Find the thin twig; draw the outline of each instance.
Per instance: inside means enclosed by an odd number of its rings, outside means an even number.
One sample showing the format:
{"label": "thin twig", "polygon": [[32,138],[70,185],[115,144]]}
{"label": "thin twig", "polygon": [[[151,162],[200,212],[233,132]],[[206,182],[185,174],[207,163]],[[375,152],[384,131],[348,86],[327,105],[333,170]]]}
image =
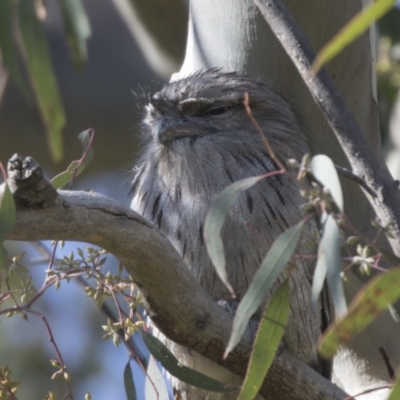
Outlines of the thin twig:
{"label": "thin twig", "polygon": [[[50,342],[55,350],[57,357],[58,361],[62,367],[63,371],[66,371],[67,369],[60,351],[56,342],[49,324],[45,316],[39,312],[30,308],[25,307],[21,307],[21,309],[25,310],[25,311],[34,315],[40,318],[44,324],[48,333]],[[69,398],[73,399],[72,389],[69,380],[65,380],[67,385],[68,391],[67,395],[63,399]]]}
{"label": "thin twig", "polygon": [[79,169],[84,162],[86,158],[89,151],[92,147],[95,135],[95,131],[92,127],[88,129],[89,133],[89,141],[87,147],[85,148],[81,158],[80,159],[76,168],[74,169],[72,177],[70,181],[69,188],[69,190],[72,190],[73,184],[75,180],[76,176],[77,173]]}
{"label": "thin twig", "polygon": [[379,351],[382,356],[383,359],[387,368],[390,379],[396,379],[396,375],[393,367],[390,362],[389,356],[388,355],[383,347],[379,347]]}
{"label": "thin twig", "polygon": [[[132,337],[127,340],[125,338],[125,333],[123,329],[121,329],[116,332],[120,338],[122,342],[127,349],[132,359],[136,360],[139,364],[143,366],[144,370],[147,364],[147,360],[139,355],[140,350],[135,342]],[[109,319],[114,323],[118,322],[118,321],[114,314],[108,305],[104,301],[99,308],[102,313]],[[76,278],[77,283],[83,287],[83,288],[91,285],[81,276]]]}
{"label": "thin twig", "polygon": [[8,393],[8,395],[7,400],[18,400],[16,396],[14,394],[11,387],[10,386],[7,382],[6,378],[2,373],[0,370],[0,388],[2,387],[6,389]]}
{"label": "thin twig", "polygon": [[260,126],[254,117],[251,110],[249,103],[249,96],[248,92],[244,92],[244,97],[243,104],[245,108],[247,114],[258,131],[271,158],[277,165],[280,169],[279,173],[283,173],[287,171],[286,170],[284,166],[276,156],[274,151],[265,135]]}

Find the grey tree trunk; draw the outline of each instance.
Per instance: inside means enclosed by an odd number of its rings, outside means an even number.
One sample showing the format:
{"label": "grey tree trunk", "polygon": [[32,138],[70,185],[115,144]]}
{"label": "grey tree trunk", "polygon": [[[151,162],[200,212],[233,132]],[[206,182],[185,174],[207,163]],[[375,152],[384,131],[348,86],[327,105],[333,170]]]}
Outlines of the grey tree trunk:
{"label": "grey tree trunk", "polygon": [[[191,0],[188,39],[185,61],[179,73],[174,75],[173,80],[188,75],[200,69],[219,68],[225,71],[237,71],[267,83],[277,92],[289,101],[303,126],[313,154],[328,154],[336,164],[347,167],[348,163],[337,141],[291,62],[251,0]],[[328,65],[327,69],[364,132],[377,155],[380,151],[380,140],[376,102],[374,61],[375,55],[374,32],[368,32],[359,38]],[[347,391],[353,394],[388,383],[390,378],[383,360],[379,352],[379,347],[385,348],[391,358],[392,365],[397,366],[400,360],[400,350],[397,339],[400,333],[400,327],[386,314],[343,349],[335,360],[334,371],[334,380]],[[317,51],[353,16],[362,9],[364,1],[331,0],[325,1],[312,0],[306,3],[295,0],[284,0],[286,5]],[[354,183],[342,180],[345,197],[345,211],[356,228],[366,236],[372,235],[371,221],[373,214],[362,192]],[[357,274],[349,273],[345,292],[349,301],[364,283]],[[386,398],[387,392],[383,390],[363,397],[373,399]]]}

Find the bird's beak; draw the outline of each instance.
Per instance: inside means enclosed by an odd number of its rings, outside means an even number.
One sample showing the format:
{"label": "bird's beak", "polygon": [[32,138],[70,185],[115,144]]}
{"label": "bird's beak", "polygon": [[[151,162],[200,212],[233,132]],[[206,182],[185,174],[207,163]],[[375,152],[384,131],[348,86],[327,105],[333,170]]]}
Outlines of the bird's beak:
{"label": "bird's beak", "polygon": [[162,120],[156,133],[156,138],[158,142],[164,144],[173,140],[193,135],[193,127],[189,125],[189,123],[185,121],[169,120]]}

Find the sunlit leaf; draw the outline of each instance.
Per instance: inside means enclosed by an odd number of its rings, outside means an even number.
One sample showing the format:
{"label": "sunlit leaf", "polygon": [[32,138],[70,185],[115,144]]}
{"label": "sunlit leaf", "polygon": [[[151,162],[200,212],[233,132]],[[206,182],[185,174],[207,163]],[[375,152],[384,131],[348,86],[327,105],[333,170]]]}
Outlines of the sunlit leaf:
{"label": "sunlit leaf", "polygon": [[314,272],[312,286],[312,298],[311,296],[313,306],[316,307],[318,302],[319,297],[322,290],[326,278],[327,272],[328,267],[327,266],[326,254],[322,250],[322,246],[319,246],[318,257],[317,263]]}
{"label": "sunlit leaf", "polygon": [[304,221],[301,221],[281,234],[271,247],[261,266],[257,272],[249,288],[245,294],[238,307],[234,320],[231,336],[227,347],[225,351],[225,356],[237,345],[246,329],[250,319],[264,301],[272,286],[288,264],[296,248],[302,232]]}
{"label": "sunlit leaf", "polygon": [[79,70],[83,68],[87,61],[87,47],[86,43],[91,34],[90,24],[81,0],[59,0],[61,5],[65,28],[66,28],[67,41],[71,52],[75,67]]}
{"label": "sunlit leaf", "polygon": [[387,310],[389,305],[394,303],[400,296],[400,268],[395,268],[374,278],[368,283],[364,287],[356,296],[349,306],[348,314],[342,319],[330,326],[327,331],[323,334],[319,347],[320,355],[326,358],[331,358],[336,352],[339,346],[345,343],[355,336],[371,323],[383,312]]}
{"label": "sunlit leaf", "polygon": [[20,15],[19,28],[21,33],[23,53],[24,58],[42,119],[46,128],[48,140],[53,158],[59,161],[62,157],[63,153],[61,132],[65,124],[66,119],[55,76],[52,65],[48,46],[44,33],[43,28],[35,13],[35,2],[31,0],[19,0]]}
{"label": "sunlit leaf", "polygon": [[397,0],[375,0],[367,7],[360,12],[336,34],[332,40],[328,42],[318,54],[312,66],[312,69],[316,74],[320,68],[337,55],[349,44],[366,31],[372,23],[380,18],[392,8],[396,1]]}
{"label": "sunlit leaf", "polygon": [[285,328],[288,320],[290,309],[290,299],[289,286],[286,280],[274,294],[269,303],[265,311],[263,318],[261,319],[253,349],[249,363],[245,380],[238,400],[254,399],[261,387],[274,358],[284,333]]}
{"label": "sunlit leaf", "polygon": [[336,222],[331,215],[323,214],[321,218],[322,230],[322,237],[318,249],[318,258],[313,278],[312,287],[312,304],[316,306],[326,278],[327,278],[332,295],[335,311],[337,316],[343,316],[347,311],[346,303],[341,275],[341,260],[340,245],[339,230]]}
{"label": "sunlit leaf", "polygon": [[127,400],[135,400],[137,399],[135,386],[134,383],[132,372],[129,360],[125,367],[124,372],[124,385],[127,398]]}
{"label": "sunlit leaf", "polygon": [[214,202],[206,218],[204,229],[204,238],[208,253],[219,277],[228,289],[232,295],[235,294],[228,280],[226,269],[226,262],[221,234],[222,229],[229,211],[233,206],[242,192],[246,191],[265,176],[258,176],[243,179],[233,183],[223,190]]}
{"label": "sunlit leaf", "polygon": [[205,375],[191,369],[185,366],[182,366],[176,358],[161,341],[152,335],[144,331],[141,331],[143,339],[150,352],[162,365],[170,374],[176,377],[180,380],[194,386],[207,390],[217,392],[228,392],[236,388],[234,388],[225,386],[221,383]]}
{"label": "sunlit leaf", "polygon": [[340,317],[347,313],[347,306],[344,293],[343,282],[341,275],[341,259],[340,244],[339,229],[336,222],[333,217],[329,215],[323,229],[323,236],[321,241],[323,248],[324,256],[327,266],[327,280],[331,293],[336,316]]}
{"label": "sunlit leaf", "polygon": [[90,135],[91,129],[82,132],[77,136],[82,143],[83,150],[84,156],[83,154],[84,160],[75,160],[68,166],[67,170],[55,176],[51,181],[52,186],[56,189],[59,189],[65,186],[70,182],[72,178],[80,175],[91,161],[93,157],[93,150],[90,146]]}
{"label": "sunlit leaf", "polygon": [[400,317],[397,311],[393,305],[389,305],[388,308],[389,313],[395,323],[400,324]]}
{"label": "sunlit leaf", "polygon": [[168,390],[166,384],[154,358],[154,357],[150,356],[146,377],[145,384],[145,396],[146,400],[169,400]]}
{"label": "sunlit leaf", "polygon": [[324,187],[328,189],[335,203],[341,212],[343,212],[343,196],[339,179],[336,169],[332,161],[328,156],[324,155],[317,155],[312,158],[310,165],[312,172],[314,176]]}
{"label": "sunlit leaf", "polygon": [[16,221],[16,209],[14,199],[8,185],[5,185],[4,192],[1,200],[0,207],[0,269],[4,267],[4,264],[6,256],[6,252],[4,248],[3,243],[9,233],[10,233],[14,230]]}
{"label": "sunlit leaf", "polygon": [[13,0],[0,0],[0,42],[1,56],[8,71],[11,78],[18,87],[18,88],[24,96],[26,100],[30,100],[30,94],[27,88],[26,82],[24,81],[21,69],[18,60],[17,52],[13,37],[12,22],[16,13],[17,9]]}
{"label": "sunlit leaf", "polygon": [[347,307],[344,292],[343,283],[341,275],[341,258],[340,243],[339,228],[335,220],[332,215],[325,215],[322,216],[322,237],[319,246],[318,254],[324,256],[321,262],[326,262],[327,276],[327,280],[332,297],[335,313],[337,317],[341,317],[347,313]]}

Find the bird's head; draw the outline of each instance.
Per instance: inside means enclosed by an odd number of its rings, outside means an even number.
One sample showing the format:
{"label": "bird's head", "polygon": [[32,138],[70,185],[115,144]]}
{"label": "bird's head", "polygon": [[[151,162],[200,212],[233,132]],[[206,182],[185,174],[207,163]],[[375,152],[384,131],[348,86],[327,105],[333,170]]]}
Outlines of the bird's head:
{"label": "bird's head", "polygon": [[199,72],[181,80],[168,84],[159,92],[152,96],[146,108],[147,114],[144,121],[152,135],[153,143],[165,147],[172,147],[177,141],[192,142],[202,138],[213,141],[218,137],[233,140],[247,140],[256,134],[259,140],[260,135],[256,127],[252,122],[244,106],[245,93],[248,93],[251,112],[267,137],[271,135],[284,135],[299,130],[297,121],[287,102],[265,85],[235,73],[222,73],[216,70],[211,70],[204,72]]}

